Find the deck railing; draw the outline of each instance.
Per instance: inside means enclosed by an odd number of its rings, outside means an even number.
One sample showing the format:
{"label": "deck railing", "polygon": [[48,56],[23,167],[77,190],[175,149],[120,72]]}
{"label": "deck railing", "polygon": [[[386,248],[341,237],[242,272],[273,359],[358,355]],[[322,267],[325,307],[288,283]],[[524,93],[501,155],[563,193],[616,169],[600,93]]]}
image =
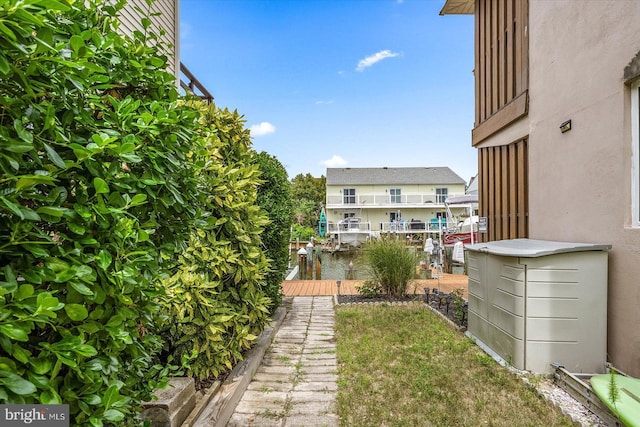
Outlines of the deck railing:
{"label": "deck railing", "polygon": [[364,233],[373,231],[378,232],[398,232],[413,233],[438,232],[446,228],[446,221],[442,221],[440,225],[435,222],[415,221],[411,222],[409,221],[402,220],[396,221],[376,223],[373,229],[370,222],[329,222],[327,225],[327,234],[354,233]]}
{"label": "deck railing", "polygon": [[[180,80],[180,86],[187,92],[191,94],[199,97],[210,105],[213,101],[213,96],[205,87],[188,69],[181,61],[180,66],[181,75]],[[185,82],[182,77],[184,76],[188,82]],[[196,91],[197,89],[199,92],[198,94]]]}
{"label": "deck railing", "polygon": [[445,195],[444,194],[413,194],[401,195],[377,194],[360,194],[352,196],[336,195],[327,195],[327,206],[359,206],[363,207],[372,206],[395,206],[399,207],[406,206],[419,206],[432,204],[439,205],[443,205],[447,197],[464,195],[462,194],[451,194]]}
{"label": "deck railing", "polygon": [[327,228],[328,234],[340,233],[349,232],[371,232],[371,222],[345,222],[341,221],[337,223],[331,222],[327,223]]}

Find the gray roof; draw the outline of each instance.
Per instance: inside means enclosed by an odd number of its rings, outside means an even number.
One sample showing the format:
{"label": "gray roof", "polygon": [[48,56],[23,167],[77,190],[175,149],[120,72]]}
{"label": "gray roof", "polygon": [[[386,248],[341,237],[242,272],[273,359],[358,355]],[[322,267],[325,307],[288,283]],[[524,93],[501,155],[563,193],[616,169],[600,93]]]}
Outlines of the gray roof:
{"label": "gray roof", "polygon": [[384,167],[378,168],[327,168],[326,179],[326,185],[389,185],[412,184],[466,184],[466,181],[454,172],[448,167],[406,167],[402,168]]}

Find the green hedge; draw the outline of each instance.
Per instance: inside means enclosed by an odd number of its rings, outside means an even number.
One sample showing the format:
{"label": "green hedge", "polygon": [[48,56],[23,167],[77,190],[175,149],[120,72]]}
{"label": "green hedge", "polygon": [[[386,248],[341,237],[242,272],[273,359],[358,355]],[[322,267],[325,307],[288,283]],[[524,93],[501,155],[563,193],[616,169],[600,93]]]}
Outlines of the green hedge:
{"label": "green hedge", "polygon": [[250,148],[249,130],[244,129],[242,117],[238,113],[200,104],[200,109],[203,113],[199,130],[204,136],[199,150],[195,151],[192,160],[197,165],[202,189],[207,195],[203,205],[207,212],[200,221],[197,230],[191,236],[188,248],[180,257],[179,270],[165,281],[169,294],[165,304],[172,319],[165,331],[168,352],[180,358],[191,358],[189,373],[199,379],[216,376],[242,359],[243,351],[251,346],[267,322],[271,300],[265,293],[266,284],[265,277],[270,266],[261,248],[262,244],[260,236],[269,220],[256,204],[260,172],[253,159],[254,153]]}
{"label": "green hedge", "polygon": [[[202,329],[201,323],[168,322],[166,283],[170,284],[170,295],[191,285],[184,278],[187,273],[202,275],[199,284],[208,288],[198,308],[215,306],[221,315],[205,321],[225,325],[220,338],[235,360],[263,327],[270,302],[262,289],[268,264],[260,250],[259,232],[266,223],[254,202],[258,167],[247,166],[249,147],[237,113],[224,112],[214,119],[178,99],[173,75],[165,71],[167,58],[161,54],[164,45],[150,32],[124,37],[117,32],[117,14],[124,2],[111,6],[102,1],[9,0],[0,5],[0,294],[0,403],[69,403],[73,425],[134,425],[140,401],[150,399],[152,390],[165,382],[171,358],[184,356],[196,365],[199,351],[218,353],[218,347],[177,349],[187,341],[190,329]],[[161,338],[173,327],[169,343]]]}
{"label": "green hedge", "polygon": [[282,300],[282,294],[281,285],[288,267],[290,255],[289,250],[289,244],[291,237],[291,227],[293,219],[293,206],[290,183],[287,179],[287,172],[283,165],[273,156],[265,152],[257,154],[257,162],[262,173],[261,178],[262,182],[258,188],[258,197],[257,201],[260,206],[267,214],[270,220],[270,224],[265,229],[261,236],[266,256],[272,260],[272,267],[266,276],[267,286],[267,294],[272,300],[271,311],[275,310],[280,304]]}

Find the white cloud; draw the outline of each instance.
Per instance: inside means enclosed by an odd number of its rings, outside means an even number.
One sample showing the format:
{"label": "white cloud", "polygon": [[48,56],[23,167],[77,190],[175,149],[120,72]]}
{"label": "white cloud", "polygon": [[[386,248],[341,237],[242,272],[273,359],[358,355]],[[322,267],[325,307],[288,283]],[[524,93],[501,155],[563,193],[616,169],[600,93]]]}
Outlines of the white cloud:
{"label": "white cloud", "polygon": [[319,100],[314,103],[317,105],[329,105],[334,103],[334,100]]}
{"label": "white cloud", "polygon": [[322,161],[321,164],[326,167],[334,167],[345,166],[348,162],[341,157],[337,155],[333,155],[333,157],[327,160]]}
{"label": "white cloud", "polygon": [[254,125],[253,124],[250,128],[251,135],[255,137],[262,136],[273,133],[276,131],[276,127],[272,124],[268,122],[261,122],[261,123]]}
{"label": "white cloud", "polygon": [[386,58],[396,57],[400,55],[400,53],[393,52],[389,50],[382,50],[359,61],[358,65],[355,70],[361,73],[365,69]]}

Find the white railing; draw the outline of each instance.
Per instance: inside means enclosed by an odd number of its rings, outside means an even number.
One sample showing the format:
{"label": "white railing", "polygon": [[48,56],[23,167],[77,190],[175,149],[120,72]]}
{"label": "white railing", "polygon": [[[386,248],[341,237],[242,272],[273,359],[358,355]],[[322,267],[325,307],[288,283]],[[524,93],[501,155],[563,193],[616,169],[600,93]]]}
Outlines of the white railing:
{"label": "white railing", "polygon": [[384,222],[376,223],[373,229],[370,222],[351,222],[342,220],[338,222],[329,222],[327,225],[327,234],[352,233],[364,233],[373,231],[380,232],[401,232],[412,233],[437,232],[446,229],[446,222],[442,221],[440,225],[437,222],[417,221],[412,222],[403,220],[398,221]]}
{"label": "white railing", "polygon": [[327,205],[336,206],[359,206],[363,207],[372,206],[398,206],[398,207],[410,205],[415,206],[429,204],[443,205],[446,197],[459,196],[463,194],[450,194],[446,195],[438,194],[413,194],[394,196],[387,194],[360,194],[354,196],[332,195],[327,195]]}
{"label": "white railing", "polygon": [[341,221],[337,222],[339,223],[330,222],[327,224],[327,228],[328,234],[342,233],[347,232],[371,232],[371,226],[370,222],[359,222]]}
{"label": "white railing", "polygon": [[441,225],[435,222],[415,221],[412,222],[404,220],[399,221],[383,222],[379,223],[381,233],[382,232],[413,232],[417,233],[430,232],[436,232],[446,228],[446,222],[443,221]]}

